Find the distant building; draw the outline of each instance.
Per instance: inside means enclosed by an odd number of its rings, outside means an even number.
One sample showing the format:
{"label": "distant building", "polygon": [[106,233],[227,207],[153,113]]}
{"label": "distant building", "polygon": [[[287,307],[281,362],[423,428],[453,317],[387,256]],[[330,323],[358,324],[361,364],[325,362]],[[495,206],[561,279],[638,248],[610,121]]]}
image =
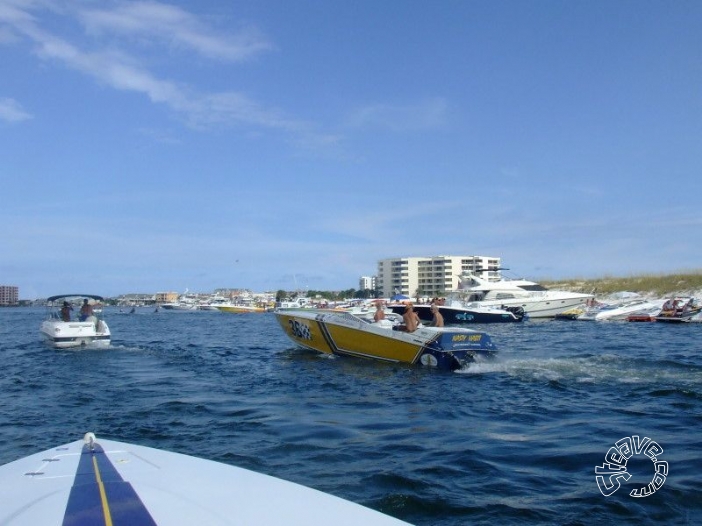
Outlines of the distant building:
{"label": "distant building", "polygon": [[155,303],[172,303],[177,302],[179,295],[177,292],[157,292],[154,297]]}
{"label": "distant building", "polygon": [[362,276],[359,280],[359,290],[375,290],[376,286],[376,277],[374,276],[368,277],[370,276]]}
{"label": "distant building", "polygon": [[378,261],[377,285],[383,297],[390,297],[397,294],[402,294],[413,298],[417,296],[437,297],[444,296],[449,292],[458,288],[459,282],[458,278],[463,271],[482,272],[484,277],[491,278],[499,278],[500,258],[488,256],[450,256],[445,256],[392,258]]}
{"label": "distant building", "polygon": [[19,304],[19,288],[16,286],[0,285],[0,306],[14,306]]}

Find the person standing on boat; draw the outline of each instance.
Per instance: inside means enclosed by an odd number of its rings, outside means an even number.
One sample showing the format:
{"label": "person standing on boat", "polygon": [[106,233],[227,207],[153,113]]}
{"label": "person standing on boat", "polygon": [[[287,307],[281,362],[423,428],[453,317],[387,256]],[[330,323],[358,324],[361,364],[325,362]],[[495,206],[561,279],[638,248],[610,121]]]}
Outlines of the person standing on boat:
{"label": "person standing on boat", "polygon": [[439,310],[438,306],[434,303],[430,306],[430,310],[433,316],[432,326],[437,327],[444,327],[444,320],[442,315]]}
{"label": "person standing on boat", "polygon": [[374,322],[378,322],[381,320],[385,319],[385,314],[382,303],[378,300],[376,303],[376,311],[374,315]]}
{"label": "person standing on boat", "polygon": [[411,303],[408,303],[405,309],[405,313],[403,314],[404,328],[405,332],[414,332],[417,328],[419,324],[420,320]]}
{"label": "person standing on boat", "polygon": [[64,301],[63,304],[61,311],[61,317],[62,321],[67,322],[71,320],[71,311],[73,310],[70,304],[66,301]]}
{"label": "person standing on boat", "polygon": [[91,316],[93,316],[93,310],[92,306],[88,303],[88,299],[84,299],[84,301],[80,311],[80,321],[84,321],[86,320]]}

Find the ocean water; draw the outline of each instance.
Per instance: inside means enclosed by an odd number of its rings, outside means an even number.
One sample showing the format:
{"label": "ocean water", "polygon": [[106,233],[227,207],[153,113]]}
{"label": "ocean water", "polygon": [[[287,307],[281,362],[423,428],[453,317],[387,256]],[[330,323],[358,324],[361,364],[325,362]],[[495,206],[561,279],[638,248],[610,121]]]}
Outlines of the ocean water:
{"label": "ocean water", "polygon": [[[38,329],[45,314],[42,308],[0,308],[0,464],[81,437],[88,430],[100,436],[217,460],[300,483],[362,504],[417,525],[514,524],[702,524],[702,324],[673,325],[650,323],[539,321],[484,326],[499,347],[499,356],[454,373],[347,358],[330,357],[294,347],[271,314],[227,314],[216,312],[158,312],[144,308],[131,315],[107,308],[105,315],[114,335],[111,347],[105,350],[55,351],[42,343]],[[618,440],[648,437],[662,448],[655,460],[667,462],[667,471],[650,495],[636,498],[629,493],[653,482],[657,465],[640,450],[628,460],[629,481],[620,480],[620,488],[606,497],[597,484],[595,470]]]}

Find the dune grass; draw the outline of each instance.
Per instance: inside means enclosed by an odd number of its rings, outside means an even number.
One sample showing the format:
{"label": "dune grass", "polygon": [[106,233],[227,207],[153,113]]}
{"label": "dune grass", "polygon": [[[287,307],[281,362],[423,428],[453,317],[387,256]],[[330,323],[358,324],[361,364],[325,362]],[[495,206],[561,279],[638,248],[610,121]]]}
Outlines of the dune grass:
{"label": "dune grass", "polygon": [[696,272],[668,274],[664,275],[641,275],[626,277],[612,277],[608,276],[593,279],[545,280],[540,280],[547,288],[585,292],[594,292],[598,295],[604,295],[624,291],[628,291],[643,294],[654,294],[658,296],[672,295],[678,293],[693,293],[702,289],[702,270]]}

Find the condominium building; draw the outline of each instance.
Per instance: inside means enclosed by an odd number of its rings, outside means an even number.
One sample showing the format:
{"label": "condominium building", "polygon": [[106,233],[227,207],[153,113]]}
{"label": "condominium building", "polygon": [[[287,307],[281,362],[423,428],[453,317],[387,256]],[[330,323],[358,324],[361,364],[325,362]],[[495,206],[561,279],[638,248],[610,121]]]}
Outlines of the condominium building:
{"label": "condominium building", "polygon": [[376,276],[362,276],[359,280],[359,290],[375,290],[376,286]]}
{"label": "condominium building", "polygon": [[465,271],[482,272],[483,277],[494,278],[499,278],[500,258],[485,256],[433,256],[431,257],[413,257],[386,259],[378,261],[377,285],[383,297],[390,297],[397,294],[402,294],[412,297],[420,296],[435,297],[444,296],[449,292],[458,288],[460,274]]}
{"label": "condominium building", "polygon": [[0,305],[4,306],[17,305],[19,302],[19,298],[18,287],[14,286],[0,285]]}

